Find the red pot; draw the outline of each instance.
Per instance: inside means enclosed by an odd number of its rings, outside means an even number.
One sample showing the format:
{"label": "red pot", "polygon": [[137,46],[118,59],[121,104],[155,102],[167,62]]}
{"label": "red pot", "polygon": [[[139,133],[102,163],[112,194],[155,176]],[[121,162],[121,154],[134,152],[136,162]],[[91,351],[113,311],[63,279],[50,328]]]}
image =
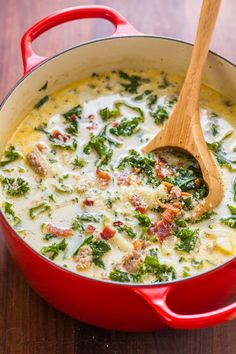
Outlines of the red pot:
{"label": "red pot", "polygon": [[[101,327],[118,330],[135,331],[147,331],[159,329],[167,326],[187,329],[211,326],[236,318],[236,303],[225,306],[236,294],[236,262],[235,258],[211,271],[183,280],[151,285],[130,285],[92,279],[71,272],[56,265],[36,252],[18,236],[1,213],[0,216],[0,226],[10,253],[26,279],[36,292],[52,305],[63,312],[79,320]],[[135,30],[121,15],[111,8],[100,6],[86,6],[63,10],[40,21],[26,32],[22,40],[22,49],[24,68],[24,75],[4,100],[0,109],[1,132],[0,147],[3,150],[5,144],[22,118],[45,93],[37,91],[48,79],[49,84],[46,93],[49,94],[71,82],[87,76],[93,71],[104,72],[117,68],[157,68],[181,74],[185,74],[191,51],[191,45],[176,40],[144,35]],[[37,56],[31,48],[31,42],[48,29],[64,22],[84,18],[105,18],[115,25],[115,32],[111,37],[90,42],[67,50],[49,59]],[[236,79],[236,69],[233,64],[210,52],[204,78],[205,83],[236,101],[234,86]]]}

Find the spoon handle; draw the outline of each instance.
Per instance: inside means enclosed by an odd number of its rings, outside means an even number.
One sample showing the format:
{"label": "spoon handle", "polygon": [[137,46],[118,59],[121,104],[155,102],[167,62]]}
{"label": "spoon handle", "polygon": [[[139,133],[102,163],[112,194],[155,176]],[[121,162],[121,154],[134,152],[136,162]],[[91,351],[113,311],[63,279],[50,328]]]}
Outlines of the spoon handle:
{"label": "spoon handle", "polygon": [[[203,0],[202,6],[195,43],[192,53],[190,64],[187,73],[180,95],[178,104],[183,107],[181,103],[185,103],[184,104],[186,110],[186,103],[189,102],[188,106],[193,110],[198,109],[199,94],[200,92],[201,79],[205,61],[207,57],[211,39],[215,25],[221,2],[221,0]],[[181,102],[184,100],[186,102]]]}

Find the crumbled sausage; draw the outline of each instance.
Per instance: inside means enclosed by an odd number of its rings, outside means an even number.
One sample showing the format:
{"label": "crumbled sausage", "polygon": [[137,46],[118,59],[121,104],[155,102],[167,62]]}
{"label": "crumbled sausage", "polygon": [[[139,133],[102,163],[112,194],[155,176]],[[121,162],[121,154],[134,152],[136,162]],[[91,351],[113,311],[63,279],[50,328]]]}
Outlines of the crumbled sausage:
{"label": "crumbled sausage", "polygon": [[90,267],[92,263],[92,250],[89,245],[86,245],[82,247],[81,248],[78,255],[76,256],[75,257],[75,261],[77,262],[76,267],[76,269],[80,271],[80,270],[84,270]]}
{"label": "crumbled sausage", "polygon": [[47,163],[44,158],[40,152],[36,147],[34,150],[26,155],[26,158],[31,167],[35,173],[45,178],[48,172],[48,168]]}
{"label": "crumbled sausage", "polygon": [[129,253],[122,258],[122,264],[125,269],[129,272],[132,273],[136,273],[139,269],[139,267],[142,261],[142,257],[140,253],[136,251],[133,251]]}

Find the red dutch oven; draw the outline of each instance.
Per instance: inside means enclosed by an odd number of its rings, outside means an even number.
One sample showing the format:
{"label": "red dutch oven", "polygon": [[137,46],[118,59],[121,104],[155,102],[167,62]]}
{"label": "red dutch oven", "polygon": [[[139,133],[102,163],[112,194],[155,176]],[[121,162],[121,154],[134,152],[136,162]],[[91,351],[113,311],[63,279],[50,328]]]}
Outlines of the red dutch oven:
{"label": "red dutch oven", "polygon": [[[130,331],[149,331],[169,327],[180,329],[188,329],[212,326],[236,318],[236,302],[231,303],[236,293],[236,257],[210,271],[187,279],[148,285],[134,285],[91,279],[67,270],[46,259],[25,243],[9,224],[1,212],[0,217],[0,226],[10,253],[24,276],[35,291],[53,306],[66,314],[84,322],[108,329]],[[164,38],[143,34],[134,29],[117,11],[105,6],[86,6],[66,9],[49,16],[38,22],[25,33],[21,42],[24,67],[24,74],[2,103],[0,110],[1,129],[0,134],[0,149],[2,150],[22,118],[29,112],[37,101],[45,94],[37,90],[48,80],[47,95],[94,72],[106,72],[118,68],[156,69],[184,75],[189,61],[192,48],[190,44],[172,39]],[[102,18],[113,23],[116,32],[110,37],[92,41],[69,49],[48,59],[35,54],[31,47],[32,41],[45,31],[64,22],[87,18]],[[235,84],[236,80],[236,68],[233,64],[211,52],[208,57],[204,78],[205,83],[223,94],[236,100]]]}

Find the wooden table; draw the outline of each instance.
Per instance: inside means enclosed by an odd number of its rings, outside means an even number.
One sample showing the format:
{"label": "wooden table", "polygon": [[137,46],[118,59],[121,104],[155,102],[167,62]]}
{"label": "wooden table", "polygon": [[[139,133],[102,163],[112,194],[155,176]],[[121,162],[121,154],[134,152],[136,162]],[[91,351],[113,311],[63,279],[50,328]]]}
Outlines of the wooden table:
{"label": "wooden table", "polygon": [[[154,333],[134,334],[108,331],[89,326],[69,318],[55,310],[36,295],[27,285],[9,256],[1,237],[0,240],[0,354],[25,354],[84,353],[88,354],[107,353],[115,354],[124,353],[144,354],[148,353],[209,354],[236,354],[236,321],[212,328],[192,331],[178,331],[170,330]],[[0,0],[0,98],[2,98],[21,75],[22,71],[20,52],[20,39],[25,30],[36,21],[52,12],[64,7],[89,4],[101,4],[113,6],[118,10],[137,28],[141,31],[147,33],[174,37],[193,42],[201,0],[101,0],[89,1],[55,0],[51,1],[43,0]],[[54,29],[37,40],[34,47],[39,54],[48,56],[63,49],[92,38],[108,35],[112,30],[112,26],[107,22],[100,20],[86,21],[66,24]],[[224,0],[211,49],[236,62],[236,23],[235,19],[236,7],[236,0]]]}

